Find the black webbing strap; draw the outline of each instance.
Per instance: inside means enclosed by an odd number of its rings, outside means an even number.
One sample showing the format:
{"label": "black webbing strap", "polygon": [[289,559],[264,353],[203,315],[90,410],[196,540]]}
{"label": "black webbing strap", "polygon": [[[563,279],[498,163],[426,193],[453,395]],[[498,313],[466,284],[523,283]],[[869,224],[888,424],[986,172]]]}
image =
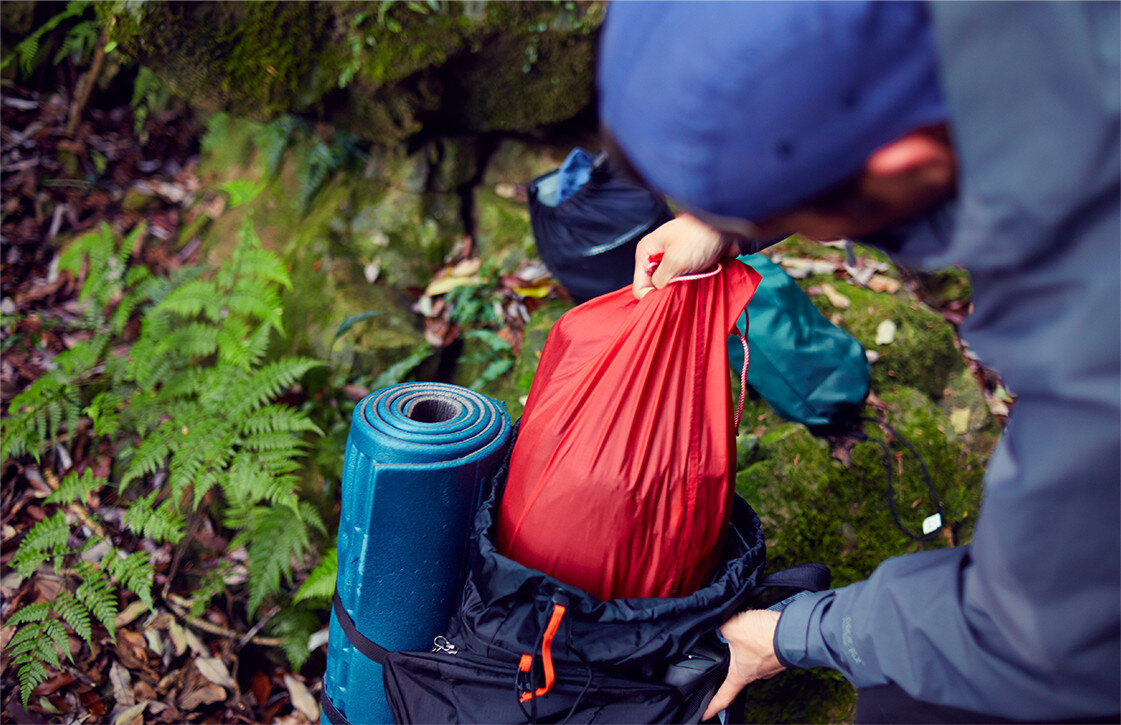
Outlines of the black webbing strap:
{"label": "black webbing strap", "polygon": [[379,664],[384,666],[386,662],[388,651],[359,632],[350,616],[346,611],[336,589],[333,599],[333,610],[347,638],[356,649],[370,659]]}
{"label": "black webbing strap", "polygon": [[820,592],[829,588],[831,580],[831,572],[827,566],[817,563],[804,563],[778,571],[765,577],[759,586],[768,587],[791,587],[813,592]]}
{"label": "black webbing strap", "polygon": [[322,709],[328,720],[333,725],[351,725],[342,713],[336,708],[328,695],[327,695],[325,685],[320,694],[320,702]]}

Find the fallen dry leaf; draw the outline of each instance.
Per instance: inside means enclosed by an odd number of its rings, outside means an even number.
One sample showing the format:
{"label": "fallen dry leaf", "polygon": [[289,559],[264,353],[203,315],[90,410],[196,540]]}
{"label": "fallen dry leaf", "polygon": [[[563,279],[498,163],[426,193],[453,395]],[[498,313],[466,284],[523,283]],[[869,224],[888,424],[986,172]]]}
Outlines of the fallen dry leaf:
{"label": "fallen dry leaf", "polygon": [[37,685],[33,691],[33,695],[42,696],[52,694],[61,688],[74,682],[76,678],[72,674],[65,672],[60,672]]}
{"label": "fallen dry leaf", "polygon": [[479,277],[475,275],[448,275],[433,279],[431,283],[427,286],[424,292],[426,296],[435,296],[444,294],[452,290],[462,286],[481,284],[483,280]]}
{"label": "fallen dry leaf", "polygon": [[143,631],[150,650],[151,649],[159,658],[163,656],[164,649],[163,642],[158,631],[154,629],[147,629]]}
{"label": "fallen dry leaf", "polygon": [[115,619],[115,626],[119,629],[131,623],[147,610],[147,606],[141,601],[137,600],[128,605],[125,609],[118,613]]}
{"label": "fallen dry leaf", "polygon": [[896,330],[897,329],[895,324],[891,319],[883,321],[878,325],[875,338],[875,344],[880,345],[886,345],[894,342]]}
{"label": "fallen dry leaf", "polygon": [[313,722],[319,721],[319,708],[316,699],[311,694],[305,685],[291,675],[285,674],[284,680],[291,697],[293,706]]}
{"label": "fallen dry leaf", "polygon": [[212,683],[226,687],[232,690],[236,689],[236,685],[231,676],[224,662],[219,657],[200,657],[195,660],[195,666],[204,677]]}
{"label": "fallen dry leaf", "polygon": [[136,702],[132,691],[131,682],[131,675],[119,662],[114,661],[110,668],[109,677],[113,690],[114,698],[119,705],[130,706]]}
{"label": "fallen dry leaf", "polygon": [[118,642],[117,653],[123,666],[131,670],[138,670],[148,665],[148,650],[147,643],[143,635],[124,628],[118,632]]}
{"label": "fallen dry leaf", "polygon": [[182,655],[186,651],[188,646],[186,636],[183,627],[177,621],[173,620],[169,623],[168,632],[172,642],[176,656]]}
{"label": "fallen dry leaf", "polygon": [[899,290],[901,283],[900,281],[884,275],[879,274],[875,274],[867,281],[867,287],[876,292],[892,294]]}
{"label": "fallen dry leaf", "polygon": [[146,701],[131,706],[119,713],[113,721],[113,725],[139,725],[143,723],[143,713],[148,704]]}
{"label": "fallen dry leaf", "polygon": [[178,704],[179,708],[186,710],[193,710],[203,705],[209,704],[226,699],[227,695],[226,691],[223,687],[213,684],[207,684],[181,697]]}
{"label": "fallen dry leaf", "polygon": [[259,670],[253,674],[251,682],[251,690],[259,706],[263,706],[267,702],[272,689],[271,680],[265,672]]}
{"label": "fallen dry leaf", "polygon": [[192,651],[201,656],[209,656],[209,651],[195,632],[188,628],[184,628],[183,631],[187,645]]}
{"label": "fallen dry leaf", "polygon": [[851,303],[850,299],[836,290],[831,284],[821,284],[822,292],[833,306],[842,309],[846,309],[850,307]]}
{"label": "fallen dry leaf", "polygon": [[968,408],[955,408],[950,415],[950,421],[954,431],[958,434],[964,434],[969,429],[969,422],[970,412]]}
{"label": "fallen dry leaf", "polygon": [[812,275],[831,274],[837,267],[837,263],[832,261],[803,258],[782,258],[777,260],[782,266],[788,275],[796,279],[802,279]]}
{"label": "fallen dry leaf", "polygon": [[524,297],[541,298],[547,297],[553,291],[553,285],[551,279],[545,279],[534,283],[515,287],[513,291],[520,296]]}

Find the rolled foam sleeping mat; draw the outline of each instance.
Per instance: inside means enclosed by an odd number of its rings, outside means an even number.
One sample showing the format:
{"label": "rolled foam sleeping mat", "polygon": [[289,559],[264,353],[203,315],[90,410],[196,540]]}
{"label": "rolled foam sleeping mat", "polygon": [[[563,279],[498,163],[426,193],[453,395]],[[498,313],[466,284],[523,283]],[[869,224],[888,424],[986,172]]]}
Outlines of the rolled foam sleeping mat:
{"label": "rolled foam sleeping mat", "polygon": [[[405,383],[375,391],[363,399],[355,409],[344,458],[338,548],[337,595],[359,633],[390,651],[428,651],[444,629],[456,604],[464,573],[470,526],[483,484],[500,466],[510,435],[511,421],[503,405],[466,388],[440,383]],[[350,723],[392,723],[382,684],[382,668],[352,646],[332,612],[324,688],[335,706]]]}

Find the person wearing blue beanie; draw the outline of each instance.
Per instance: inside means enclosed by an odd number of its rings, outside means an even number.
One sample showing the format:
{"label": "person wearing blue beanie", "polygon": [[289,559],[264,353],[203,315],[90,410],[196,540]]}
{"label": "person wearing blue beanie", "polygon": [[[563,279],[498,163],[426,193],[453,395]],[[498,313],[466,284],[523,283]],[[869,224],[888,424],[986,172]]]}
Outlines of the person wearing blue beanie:
{"label": "person wearing blue beanie", "polygon": [[1118,3],[720,2],[617,2],[610,5],[601,40],[598,77],[601,121],[616,161],[689,212],[647,235],[637,247],[633,292],[640,297],[679,275],[708,269],[724,255],[757,248],[795,232],[820,240],[847,238],[878,246],[903,263],[932,269],[959,264],[971,273],[973,311],[959,330],[971,349],[1000,374],[1017,401],[986,471],[984,501],[970,545],[907,555],[883,562],[867,581],[797,599],[781,612],[745,611],[722,627],[732,653],[729,673],[704,716],[718,713],[746,684],[788,668],[828,667],[838,670],[858,689],[858,722],[1117,722],[1121,708],[1121,424],[1121,17]]}

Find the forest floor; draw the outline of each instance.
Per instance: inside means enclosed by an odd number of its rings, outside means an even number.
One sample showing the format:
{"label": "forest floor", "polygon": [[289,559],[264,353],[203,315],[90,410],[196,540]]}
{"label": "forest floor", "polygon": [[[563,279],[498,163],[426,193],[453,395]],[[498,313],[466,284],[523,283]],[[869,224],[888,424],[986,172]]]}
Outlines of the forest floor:
{"label": "forest floor", "polygon": [[[200,187],[196,171],[200,127],[184,112],[155,113],[139,129],[128,104],[113,108],[86,107],[77,126],[67,129],[73,104],[65,94],[45,95],[7,84],[2,96],[2,228],[0,401],[6,411],[11,399],[52,368],[54,357],[90,336],[82,327],[83,304],[78,300],[79,282],[71,272],[58,270],[58,242],[106,224],[119,233],[148,223],[130,257],[159,274],[198,262],[198,244],[181,247],[178,233],[200,210],[191,206]],[[152,612],[134,598],[117,612],[115,642],[104,628],[95,627],[91,644],[69,634],[71,656],[35,687],[25,710],[10,655],[4,654],[2,709],[4,722],[109,722],[120,725],[137,722],[318,722],[316,667],[322,671],[322,653],[308,665],[309,677],[301,677],[267,654],[277,641],[257,634],[267,617],[251,626],[228,598],[217,599],[205,612],[191,615],[177,548],[167,543],[148,546],[156,567],[154,587],[161,593]],[[19,606],[55,599],[66,575],[46,573],[22,580],[10,566],[18,544],[33,526],[47,517],[42,501],[59,485],[55,471],[89,469],[106,476],[116,451],[90,444],[88,425],[72,431],[39,460],[27,455],[6,462],[0,496],[0,561],[4,566],[0,589],[4,619]],[[218,553],[227,548],[221,534],[204,525],[194,536]],[[0,628],[0,647],[7,645],[16,627]],[[85,503],[91,511],[109,503],[94,496]],[[111,538],[121,538],[123,529],[109,532]]]}

